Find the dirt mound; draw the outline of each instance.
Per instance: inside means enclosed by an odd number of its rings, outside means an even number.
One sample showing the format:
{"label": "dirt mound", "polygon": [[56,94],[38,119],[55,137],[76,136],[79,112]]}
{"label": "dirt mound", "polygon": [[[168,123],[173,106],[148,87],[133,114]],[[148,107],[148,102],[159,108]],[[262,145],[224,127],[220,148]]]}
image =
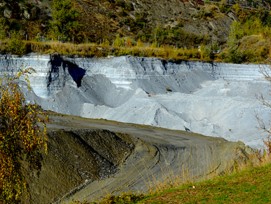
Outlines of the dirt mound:
{"label": "dirt mound", "polygon": [[106,130],[82,129],[74,129],[70,130],[49,130],[49,138],[48,155],[45,155],[40,173],[36,174],[34,173],[30,175],[30,179],[31,203],[50,203],[58,199],[72,190],[83,187],[86,183],[105,178],[115,173],[119,165],[130,155],[134,148],[133,144],[125,134],[111,132]]}
{"label": "dirt mound", "polygon": [[92,201],[98,199],[108,193],[113,193],[117,194],[124,191],[141,192],[146,192],[149,188],[166,179],[175,179],[175,176],[184,179],[199,180],[203,178],[207,178],[224,173],[232,169],[235,164],[247,161],[248,149],[241,143],[233,143],[220,138],[215,138],[207,137],[192,133],[164,129],[102,120],[94,120],[71,116],[58,115],[52,114],[49,126],[49,147],[48,154],[44,158],[42,168],[39,174],[32,173],[29,177],[30,181],[31,203],[48,203],[55,202],[60,203],[73,200],[88,201]]}

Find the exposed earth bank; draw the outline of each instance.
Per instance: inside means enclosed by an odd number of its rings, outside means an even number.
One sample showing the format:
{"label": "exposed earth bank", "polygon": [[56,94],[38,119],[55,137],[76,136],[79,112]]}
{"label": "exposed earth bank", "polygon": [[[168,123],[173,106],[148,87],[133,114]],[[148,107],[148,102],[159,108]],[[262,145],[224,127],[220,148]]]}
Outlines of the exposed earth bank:
{"label": "exposed earth bank", "polygon": [[47,203],[56,202],[65,203],[72,200],[91,201],[98,199],[109,193],[117,194],[124,191],[141,192],[145,192],[156,184],[165,180],[174,181],[178,177],[180,181],[191,180],[198,180],[222,174],[231,170],[236,164],[240,164],[248,161],[248,154],[251,150],[241,143],[229,142],[223,139],[203,136],[197,134],[180,131],[169,130],[147,126],[143,126],[102,120],[94,120],[71,116],[50,114],[50,124],[48,124],[49,134],[49,145],[48,154],[44,158],[40,174],[33,173],[27,177],[31,182],[30,188],[31,198],[31,203]]}

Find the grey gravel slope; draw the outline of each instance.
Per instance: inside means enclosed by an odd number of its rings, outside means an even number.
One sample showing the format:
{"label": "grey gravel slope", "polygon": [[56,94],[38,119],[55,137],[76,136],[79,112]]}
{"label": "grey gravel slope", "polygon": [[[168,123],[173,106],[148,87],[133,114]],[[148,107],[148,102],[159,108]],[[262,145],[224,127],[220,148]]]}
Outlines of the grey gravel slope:
{"label": "grey gravel slope", "polygon": [[191,131],[212,136],[221,137],[233,141],[242,141],[253,147],[263,148],[263,140],[267,135],[259,129],[256,115],[263,119],[264,123],[269,124],[270,109],[262,105],[256,96],[262,93],[268,101],[270,99],[269,90],[270,84],[264,80],[263,76],[260,72],[261,65],[242,65],[219,63],[185,62],[175,62],[165,61],[153,58],[143,58],[126,56],[122,57],[102,58],[67,58],[56,55],[52,56],[41,55],[43,56],[31,55],[20,58],[12,57],[10,59],[0,58],[0,67],[3,73],[4,69],[10,72],[12,67],[26,67],[30,66],[38,71],[30,79],[35,94],[28,94],[28,100],[38,102],[43,108],[66,114],[71,114],[91,118],[101,118],[125,122],[150,125],[166,128],[184,130],[187,126]]}

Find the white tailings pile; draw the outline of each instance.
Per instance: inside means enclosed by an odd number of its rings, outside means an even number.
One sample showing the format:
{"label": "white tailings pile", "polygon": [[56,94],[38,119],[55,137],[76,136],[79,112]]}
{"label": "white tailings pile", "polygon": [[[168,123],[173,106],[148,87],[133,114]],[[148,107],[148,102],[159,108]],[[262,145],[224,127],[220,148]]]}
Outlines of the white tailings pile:
{"label": "white tailings pile", "polygon": [[270,100],[269,90],[270,84],[265,81],[258,65],[242,65],[219,63],[184,62],[174,63],[153,58],[123,57],[104,58],[100,59],[94,58],[63,58],[59,56],[40,56],[35,55],[19,58],[13,57],[7,58],[3,56],[0,60],[0,70],[11,72],[12,68],[16,71],[18,67],[33,67],[37,72],[31,78],[31,84],[35,93],[27,96],[29,100],[34,100],[45,108],[62,113],[78,115],[90,118],[102,118],[124,122],[150,125],[173,129],[183,130],[187,128],[194,132],[201,133],[205,135],[223,137],[228,140],[235,141],[242,141],[253,147],[261,148],[266,135],[259,127],[256,115],[263,119],[268,126],[271,110],[261,104],[256,95],[263,94],[267,100]]}

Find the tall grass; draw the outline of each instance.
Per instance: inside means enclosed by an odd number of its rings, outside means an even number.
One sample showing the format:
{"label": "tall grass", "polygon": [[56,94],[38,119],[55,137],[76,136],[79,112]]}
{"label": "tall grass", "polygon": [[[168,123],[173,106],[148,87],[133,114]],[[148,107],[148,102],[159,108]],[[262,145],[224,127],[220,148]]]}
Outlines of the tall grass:
{"label": "tall grass", "polygon": [[[188,168],[183,168],[182,175],[177,175],[173,172],[166,172],[169,169],[163,169],[166,173],[164,178],[158,181],[155,176],[148,180],[150,189],[146,195],[131,193],[124,193],[118,196],[113,195],[109,195],[97,203],[107,204],[116,203],[246,203],[251,201],[261,203],[271,203],[271,198],[267,196],[271,196],[270,191],[271,186],[269,181],[271,177],[271,139],[269,138],[264,141],[266,148],[263,152],[255,151],[249,155],[249,162],[235,163],[235,167],[228,171],[223,175],[215,174],[204,177],[201,182],[195,182],[191,176],[191,173]],[[211,165],[212,161],[205,161]]]}
{"label": "tall grass", "polygon": [[63,43],[56,41],[43,42],[31,41],[21,41],[21,44],[16,43],[16,45],[21,45],[16,49],[20,52],[13,52],[14,43],[9,40],[1,41],[0,53],[4,54],[8,53],[21,55],[33,52],[41,54],[50,54],[57,53],[63,55],[71,56],[88,57],[97,57],[118,56],[129,55],[133,56],[148,57],[155,57],[170,60],[211,60],[207,57],[201,57],[203,56],[198,49],[193,48],[189,49],[181,48],[176,48],[172,46],[162,46],[160,47],[148,45],[144,45],[143,43],[139,43],[136,45],[127,45],[125,44],[120,46],[110,45],[107,43],[98,44],[92,43],[77,44],[69,43]]}
{"label": "tall grass", "polygon": [[143,200],[138,203],[215,203],[213,204],[220,203],[270,203],[271,201],[270,181],[271,177],[271,164],[263,166],[244,170],[244,171],[226,176],[220,177],[210,180],[202,182],[186,184],[175,188],[168,189],[163,192],[159,194],[150,195],[146,196],[144,200]]}

